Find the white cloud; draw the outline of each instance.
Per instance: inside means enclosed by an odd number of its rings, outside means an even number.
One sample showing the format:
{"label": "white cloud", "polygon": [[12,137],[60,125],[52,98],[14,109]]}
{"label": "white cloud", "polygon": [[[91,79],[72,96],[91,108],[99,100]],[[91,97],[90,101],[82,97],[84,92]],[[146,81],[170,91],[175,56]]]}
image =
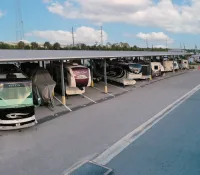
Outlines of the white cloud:
{"label": "white cloud", "polygon": [[23,42],[26,44],[30,44],[31,42],[27,40],[19,40],[18,42],[22,41]]}
{"label": "white cloud", "polygon": [[42,0],[43,3],[51,3],[53,1],[51,0]]}
{"label": "white cloud", "polygon": [[143,33],[139,32],[141,33],[139,33],[135,36],[143,40],[154,41],[158,41],[165,42],[167,41],[169,43],[173,43],[174,41],[174,40],[162,32],[158,32],[146,33],[147,34]]}
{"label": "white cloud", "polygon": [[175,5],[173,0],[160,0],[155,2],[155,0],[108,0],[65,0],[65,2],[61,3],[57,1],[51,3],[47,5],[47,9],[52,13],[59,15],[66,18],[79,19],[87,19],[92,21],[95,23],[118,22],[127,23],[143,26],[159,27],[171,32],[182,33],[200,33],[200,15],[199,11],[200,7],[200,1],[196,0],[184,1],[188,3],[176,4]]}
{"label": "white cloud", "polygon": [[[48,30],[44,31],[34,31],[26,34],[27,37],[33,37],[49,41],[53,43],[55,42],[59,42],[59,43],[64,45],[67,44],[72,44],[72,33],[69,31],[58,30],[56,31],[51,30]],[[93,44],[96,42],[100,43],[100,30],[96,30],[93,28],[83,26],[78,28],[74,31],[75,41],[75,43],[82,43],[89,44]],[[104,42],[107,40],[108,36],[106,32],[104,30],[103,33],[103,38]]]}
{"label": "white cloud", "polygon": [[4,14],[0,9],[0,19]]}
{"label": "white cloud", "polygon": [[135,37],[135,35],[133,34],[127,33],[123,33],[123,36],[126,37]]}
{"label": "white cloud", "polygon": [[152,47],[156,48],[166,48],[166,46],[162,45],[156,45]]}

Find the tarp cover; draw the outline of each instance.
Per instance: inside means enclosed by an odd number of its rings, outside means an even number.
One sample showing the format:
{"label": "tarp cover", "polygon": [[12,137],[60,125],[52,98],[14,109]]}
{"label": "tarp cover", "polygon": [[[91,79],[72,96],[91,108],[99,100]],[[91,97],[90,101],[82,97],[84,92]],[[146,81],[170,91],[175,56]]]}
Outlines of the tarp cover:
{"label": "tarp cover", "polygon": [[52,94],[56,85],[56,83],[52,78],[48,71],[46,69],[42,68],[40,68],[36,69],[32,74],[33,88],[33,89],[35,92],[38,91],[39,95],[44,103],[48,103],[51,98],[52,98]]}

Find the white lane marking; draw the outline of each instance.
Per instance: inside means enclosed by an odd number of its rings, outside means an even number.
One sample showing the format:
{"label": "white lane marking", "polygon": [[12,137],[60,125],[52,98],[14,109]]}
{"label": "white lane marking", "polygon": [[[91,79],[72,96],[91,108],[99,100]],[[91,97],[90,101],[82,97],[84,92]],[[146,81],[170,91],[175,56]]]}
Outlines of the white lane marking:
{"label": "white lane marking", "polygon": [[128,90],[124,88],[119,87],[112,84],[108,83],[108,85],[115,87],[124,91],[128,92],[130,90]]}
{"label": "white lane marking", "polygon": [[90,160],[97,156],[96,152],[95,154],[93,154],[82,159],[77,162],[71,166],[71,167],[64,171],[63,175],[68,175],[74,171],[76,169],[85,163],[86,163]]}
{"label": "white lane marking", "polygon": [[[104,92],[104,91],[98,88],[94,87],[91,87],[102,92]],[[109,95],[114,97],[116,96],[110,93],[106,93]]]}
{"label": "white lane marking", "polygon": [[150,129],[168,114],[176,108],[200,89],[200,84],[194,88],[190,91],[184,95],[168,106],[161,111],[150,119],[128,134],[117,142],[112,146],[110,147],[105,151],[93,160],[95,162],[99,164],[105,165],[109,162],[127,147],[141,136]]}
{"label": "white lane marking", "polygon": [[97,102],[86,96],[82,94],[79,95],[82,96],[90,101],[91,101],[96,104]]}
{"label": "white lane marking", "polygon": [[58,98],[54,96],[55,99],[59,102],[67,109],[71,112],[73,111],[67,106],[62,103]]}

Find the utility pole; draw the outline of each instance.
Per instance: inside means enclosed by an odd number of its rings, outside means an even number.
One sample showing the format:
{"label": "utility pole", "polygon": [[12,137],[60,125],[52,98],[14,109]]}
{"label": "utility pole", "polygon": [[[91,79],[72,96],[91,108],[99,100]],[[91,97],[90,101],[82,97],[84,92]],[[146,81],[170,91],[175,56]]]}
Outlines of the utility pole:
{"label": "utility pole", "polygon": [[168,49],[168,39],[166,37],[166,49]]}
{"label": "utility pole", "polygon": [[197,45],[195,43],[195,53],[197,53]]}
{"label": "utility pole", "polygon": [[24,24],[22,19],[21,6],[21,0],[16,0],[16,41],[18,42],[19,40],[23,40],[24,38],[24,26],[23,26]]}
{"label": "utility pole", "polygon": [[103,46],[103,27],[101,25],[101,46]]}
{"label": "utility pole", "polygon": [[72,44],[74,48],[75,44],[75,40],[74,37],[75,39],[74,34],[74,28],[72,26]]}
{"label": "utility pole", "polygon": [[146,36],[146,42],[147,50],[149,48],[148,45],[148,38]]}

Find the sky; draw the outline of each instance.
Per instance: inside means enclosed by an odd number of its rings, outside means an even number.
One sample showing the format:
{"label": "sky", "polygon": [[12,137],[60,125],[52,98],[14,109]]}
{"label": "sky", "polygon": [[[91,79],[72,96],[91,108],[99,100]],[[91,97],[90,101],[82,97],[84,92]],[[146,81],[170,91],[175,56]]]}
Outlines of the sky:
{"label": "sky", "polygon": [[[20,33],[15,31],[23,31],[24,35],[23,35],[22,39],[27,42],[35,41],[41,43],[49,40],[51,43],[58,42],[64,45],[72,44],[72,26],[74,31],[75,43],[85,43],[90,45],[101,42],[101,25],[102,27],[102,38],[104,44],[109,43],[126,42],[132,45],[136,45],[140,47],[159,47],[184,48],[194,48],[195,44],[200,47],[200,0],[0,0],[0,41],[11,42],[20,41]],[[23,21],[23,30],[22,29],[21,21]]]}

